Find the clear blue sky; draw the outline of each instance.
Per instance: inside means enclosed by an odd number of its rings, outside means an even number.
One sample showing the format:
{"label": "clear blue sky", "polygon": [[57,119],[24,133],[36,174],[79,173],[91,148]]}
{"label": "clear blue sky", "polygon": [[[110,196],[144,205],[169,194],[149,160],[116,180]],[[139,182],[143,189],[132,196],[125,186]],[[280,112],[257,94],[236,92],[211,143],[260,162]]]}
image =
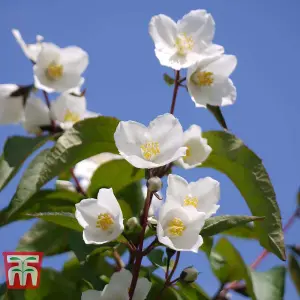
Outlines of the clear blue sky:
{"label": "clear blue sky", "polygon": [[[148,23],[153,14],[164,13],[176,19],[193,9],[204,8],[212,14],[216,22],[216,35],[215,42],[224,46],[227,53],[236,55],[238,59],[238,66],[232,77],[238,92],[236,105],[224,108],[224,112],[229,128],[262,158],[273,182],[284,222],[289,218],[295,208],[295,196],[299,183],[300,161],[299,117],[300,105],[299,97],[300,41],[299,33],[300,25],[300,0],[263,0],[143,1],[81,1],[77,0],[51,1],[2,0],[0,4],[0,34],[1,38],[0,59],[0,82],[26,84],[32,83],[32,66],[26,59],[11,34],[11,28],[18,28],[26,41],[33,42],[36,34],[42,34],[45,39],[61,46],[77,45],[85,49],[90,55],[90,64],[86,73],[87,96],[89,109],[105,115],[115,116],[123,120],[135,120],[146,123],[158,115],[169,110],[172,90],[162,82],[162,73],[172,70],[161,67],[154,54],[154,46],[148,34]],[[186,172],[177,171],[189,180],[194,180],[202,176],[212,176],[221,182],[221,208],[218,214],[250,214],[246,204],[232,183],[224,176],[212,170],[194,170]],[[200,125],[204,130],[219,129],[218,125],[206,109],[196,109],[186,92],[180,91],[175,113],[186,130],[193,123]],[[208,293],[214,293],[218,287],[217,281],[212,276],[203,253],[184,255],[181,266],[193,264],[202,272],[198,281]],[[32,221],[11,224],[0,230],[0,252],[14,249],[23,233],[31,226]],[[234,244],[238,247],[246,261],[251,263],[262,250],[256,242],[234,240]],[[19,126],[1,126],[0,131],[0,141],[1,149],[7,136],[25,133]],[[15,180],[0,194],[0,207],[7,205],[13,194],[17,181]],[[259,269],[266,270],[270,267],[282,263],[271,254],[263,263]],[[286,236],[286,243],[300,242],[295,225]],[[293,300],[297,298],[294,288],[288,278],[285,299]],[[59,269],[65,256],[45,261],[45,265],[52,265]],[[236,295],[233,299],[242,299]]]}

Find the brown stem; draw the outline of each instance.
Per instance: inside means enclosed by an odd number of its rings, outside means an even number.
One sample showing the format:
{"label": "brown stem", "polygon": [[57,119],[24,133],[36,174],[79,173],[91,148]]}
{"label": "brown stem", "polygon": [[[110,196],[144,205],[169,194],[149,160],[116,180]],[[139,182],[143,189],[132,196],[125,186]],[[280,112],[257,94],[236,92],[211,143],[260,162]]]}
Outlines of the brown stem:
{"label": "brown stem", "polygon": [[74,169],[72,168],[71,167],[70,172],[72,177],[75,183],[77,191],[81,193],[83,196],[87,196],[86,192],[85,192],[81,186],[81,185],[78,179],[75,175],[74,173]]}
{"label": "brown stem", "polygon": [[173,94],[171,107],[170,112],[172,114],[174,114],[175,107],[177,95],[180,84],[179,79],[180,81],[180,71],[177,71],[176,69],[175,74],[175,78]]}
{"label": "brown stem", "polygon": [[119,271],[125,267],[125,265],[120,256],[117,250],[115,248],[113,251],[113,256],[116,263],[116,270]]}
{"label": "brown stem", "polygon": [[157,236],[152,242],[143,252],[143,256],[146,256],[147,255],[155,248],[158,241],[158,240]]}
{"label": "brown stem", "polygon": [[151,203],[151,201],[153,194],[148,188],[147,190],[147,195],[145,203],[143,212],[141,226],[142,224],[142,229],[139,240],[139,244],[137,248],[136,255],[135,263],[133,267],[131,284],[129,290],[129,300],[132,300],[133,295],[136,287],[140,269],[143,257],[143,246],[146,228],[147,226],[147,219],[149,210]]}
{"label": "brown stem", "polygon": [[[50,113],[51,108],[50,99],[49,101],[48,93],[45,91],[43,91],[43,93],[45,100],[47,106],[49,110],[49,115]],[[54,120],[51,117],[50,119],[53,132],[53,134],[56,130],[56,128]]]}

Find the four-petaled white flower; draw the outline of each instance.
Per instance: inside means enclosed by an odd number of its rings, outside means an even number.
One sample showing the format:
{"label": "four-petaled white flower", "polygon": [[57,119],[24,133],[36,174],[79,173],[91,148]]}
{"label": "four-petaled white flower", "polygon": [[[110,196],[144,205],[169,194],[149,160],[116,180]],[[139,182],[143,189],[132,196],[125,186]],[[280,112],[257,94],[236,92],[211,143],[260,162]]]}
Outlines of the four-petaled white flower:
{"label": "four-petaled white flower", "polygon": [[35,63],[40,52],[42,47],[42,42],[44,39],[41,35],[37,35],[36,38],[36,43],[32,44],[26,44],[23,39],[21,34],[20,34],[19,30],[16,29],[12,29],[12,33],[14,36],[17,42],[20,46],[26,57],[30,59],[31,61]]}
{"label": "four-petaled white flower", "polygon": [[199,212],[196,210],[192,210],[186,209],[177,202],[175,201],[171,201],[163,204],[159,212],[159,215],[157,227],[157,234],[159,242],[163,244],[172,249],[179,251],[191,251],[197,253],[199,248],[203,243],[203,239],[199,234],[204,224],[206,216],[204,212]]}
{"label": "four-petaled white flower", "polygon": [[176,160],[185,154],[187,148],[183,147],[183,130],[178,120],[172,114],[164,114],[151,121],[148,127],[134,121],[120,122],[114,135],[115,143],[121,155],[130,163],[137,168],[154,168],[165,165]]}
{"label": "four-petaled white flower", "polygon": [[215,24],[211,15],[204,10],[193,10],[176,23],[172,19],[167,16],[162,14],[152,17],[149,26],[149,32],[154,42],[156,55],[162,65],[178,70],[182,68],[187,68],[197,62],[208,57],[213,57],[218,56],[224,52],[223,47],[213,44],[212,43],[215,31]]}
{"label": "four-petaled white flower", "polygon": [[232,55],[223,55],[217,59],[209,59],[200,61],[188,69],[187,78],[187,87],[192,99],[197,107],[206,107],[207,104],[215,106],[221,106],[230,105],[234,103],[236,99],[236,89],[229,77],[236,67],[237,61],[236,57]]}
{"label": "four-petaled white flower", "polygon": [[172,174],[168,176],[168,182],[166,202],[169,203],[175,203],[186,209],[190,211],[193,210],[204,213],[206,219],[216,212],[220,206],[217,204],[220,198],[220,186],[219,182],[209,177],[199,179],[198,181],[189,183],[183,178],[177,175],[172,175]]}
{"label": "four-petaled white flower", "polygon": [[76,207],[76,211],[75,215],[80,225],[84,228],[83,233],[83,238],[86,244],[101,244],[109,242],[114,240],[122,233],[124,228],[123,221],[123,215],[119,204],[114,194],[112,189],[106,189],[104,188],[99,190],[98,194],[97,199],[85,199],[75,205]]}
{"label": "four-petaled white flower", "polygon": [[43,43],[42,48],[37,58],[36,64],[34,65],[35,83],[36,87],[48,92],[64,92],[75,87],[79,86],[82,80],[81,74],[84,72],[88,64],[88,54],[80,48],[75,46],[64,48],[60,48],[54,44],[48,43]]}
{"label": "four-petaled white flower", "polygon": [[30,133],[40,133],[40,126],[51,126],[51,119],[57,123],[61,128],[65,130],[70,128],[77,122],[85,118],[94,117],[91,113],[87,112],[86,107],[86,98],[83,96],[76,96],[72,94],[68,93],[62,93],[58,98],[50,103],[50,111],[46,104],[40,99],[32,97],[27,100],[25,108],[25,118],[23,123],[23,127]]}
{"label": "four-petaled white flower", "polygon": [[13,84],[0,84],[0,124],[8,124],[19,123],[22,119],[24,115],[24,99],[22,95],[18,96],[13,96],[14,94],[19,88],[17,85]]}
{"label": "four-petaled white flower", "polygon": [[[132,278],[132,274],[127,269],[122,269],[121,271],[113,274],[108,285],[105,286],[103,291],[89,290],[85,291],[82,295],[81,300],[129,300],[128,290],[129,290]],[[151,283],[145,278],[139,278],[137,282],[136,288],[132,300],[142,300],[146,299],[151,287]]]}
{"label": "four-petaled white flower", "polygon": [[189,129],[184,132],[184,144],[187,148],[186,155],[183,157],[179,158],[176,164],[186,169],[194,168],[194,167],[198,166],[207,159],[212,150],[210,146],[207,143],[207,139],[202,137],[202,132],[200,127],[196,125],[192,125]]}
{"label": "four-petaled white flower", "polygon": [[115,160],[123,159],[122,156],[116,154],[110,153],[101,153],[99,154],[81,161],[75,165],[74,172],[75,176],[79,179],[81,188],[85,191],[87,190],[90,184],[91,179],[95,171],[102,165],[110,161]]}

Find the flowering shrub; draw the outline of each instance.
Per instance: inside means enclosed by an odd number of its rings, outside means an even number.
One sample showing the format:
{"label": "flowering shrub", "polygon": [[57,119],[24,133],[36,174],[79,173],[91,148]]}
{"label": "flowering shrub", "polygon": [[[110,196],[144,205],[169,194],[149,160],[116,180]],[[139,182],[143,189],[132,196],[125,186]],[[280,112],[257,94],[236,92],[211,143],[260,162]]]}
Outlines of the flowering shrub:
{"label": "flowering shrub", "polygon": [[[38,36],[35,44],[26,44],[18,30],[12,30],[25,55],[33,64],[33,84],[26,86],[11,84],[0,84],[0,124],[20,123],[28,133],[27,137],[14,136],[7,139],[0,161],[0,190],[4,188],[17,173],[26,159],[34,153],[34,157],[25,170],[9,205],[0,212],[0,224],[4,226],[14,221],[33,218],[40,219],[21,240],[17,250],[43,251],[46,256],[72,251],[74,255],[64,266],[61,272],[43,270],[40,289],[23,291],[22,299],[52,299],[62,296],[66,299],[103,300],[183,299],[227,299],[229,289],[255,299],[283,299],[285,267],[277,267],[263,273],[255,271],[247,266],[226,235],[256,239],[264,248],[282,260],[286,258],[280,214],[272,184],[260,158],[228,130],[220,107],[234,104],[237,95],[235,86],[229,77],[237,65],[236,56],[226,54],[222,46],[213,44],[215,25],[213,17],[204,10],[193,10],[177,22],[165,15],[154,16],[149,23],[149,33],[154,42],[155,54],[161,65],[174,69],[174,75],[164,74],[164,81],[174,89],[169,112],[155,117],[148,126],[132,121],[120,121],[113,117],[103,116],[87,110],[83,74],[88,66],[88,53],[77,47],[60,48]],[[222,184],[210,177],[200,178],[195,182],[189,182],[176,174],[177,168],[189,169],[201,167],[212,168],[228,176],[242,195],[253,215],[217,215]],[[203,132],[196,123],[185,130],[180,123],[180,115],[175,115],[176,100],[179,88],[187,91],[195,105],[212,112],[222,130]],[[220,282],[220,288],[212,298],[196,283],[198,272],[193,266],[187,266],[178,278],[174,277],[182,251],[193,252],[204,251],[214,273]],[[55,177],[56,185],[50,189],[42,188]],[[3,295],[14,295],[14,291],[7,290],[3,284],[1,291]],[[165,272],[163,278],[153,272],[160,268]],[[297,260],[292,258],[293,270],[297,269]],[[162,188],[165,179],[167,183],[165,193]],[[146,256],[152,264],[144,264]],[[219,234],[224,234],[219,240],[214,237]]]}

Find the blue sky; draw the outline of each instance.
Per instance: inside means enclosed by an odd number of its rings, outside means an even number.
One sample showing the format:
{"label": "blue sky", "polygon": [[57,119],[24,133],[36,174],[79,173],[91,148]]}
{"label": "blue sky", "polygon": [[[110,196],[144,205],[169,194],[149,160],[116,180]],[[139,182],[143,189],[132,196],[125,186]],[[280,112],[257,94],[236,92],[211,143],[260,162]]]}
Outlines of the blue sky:
{"label": "blue sky", "polygon": [[[172,74],[171,70],[161,67],[154,54],[154,46],[148,34],[148,23],[153,14],[164,13],[176,19],[193,9],[203,8],[212,13],[216,23],[216,33],[215,42],[224,46],[227,53],[236,55],[238,59],[238,66],[232,77],[237,88],[238,96],[236,104],[225,108],[224,112],[229,128],[263,159],[275,188],[284,224],[293,212],[295,205],[295,196],[299,183],[299,175],[300,163],[298,158],[300,151],[300,141],[298,137],[300,104],[298,91],[300,62],[299,14],[300,2],[296,0],[256,0],[150,1],[81,1],[77,0],[51,1],[30,1],[2,0],[0,4],[0,34],[2,44],[0,50],[0,83],[28,84],[32,82],[32,66],[26,59],[11,34],[11,28],[18,28],[27,42],[34,42],[35,34],[42,34],[45,39],[61,46],[77,45],[85,49],[90,55],[90,64],[86,73],[87,96],[89,109],[105,115],[115,116],[122,120],[134,120],[147,123],[158,115],[169,111],[172,89],[165,85],[161,76],[165,72]],[[233,184],[224,176],[212,170],[177,171],[189,180],[195,180],[200,177],[211,176],[221,182],[221,208],[218,214],[250,214],[246,204]],[[188,94],[182,89],[179,94],[175,113],[186,130],[192,124],[199,124],[204,130],[221,129],[206,109],[196,109]],[[180,267],[193,264],[202,272],[198,281],[208,293],[214,293],[218,287],[218,282],[212,276],[203,253],[184,255]],[[32,222],[24,222],[10,225],[0,229],[0,252],[14,249],[23,233],[31,226]],[[242,254],[247,263],[251,263],[262,250],[256,242],[233,240],[236,246]],[[0,131],[0,144],[2,148],[7,136],[24,134],[22,128],[15,126],[1,126]],[[13,194],[20,175],[0,194],[0,207],[7,205]],[[258,270],[266,270],[272,266],[283,263],[271,254],[262,264]],[[296,299],[296,292],[288,277],[285,299]],[[295,225],[286,236],[286,243],[299,242]],[[59,268],[66,257],[62,256],[44,263]],[[242,299],[236,295],[233,299]]]}

